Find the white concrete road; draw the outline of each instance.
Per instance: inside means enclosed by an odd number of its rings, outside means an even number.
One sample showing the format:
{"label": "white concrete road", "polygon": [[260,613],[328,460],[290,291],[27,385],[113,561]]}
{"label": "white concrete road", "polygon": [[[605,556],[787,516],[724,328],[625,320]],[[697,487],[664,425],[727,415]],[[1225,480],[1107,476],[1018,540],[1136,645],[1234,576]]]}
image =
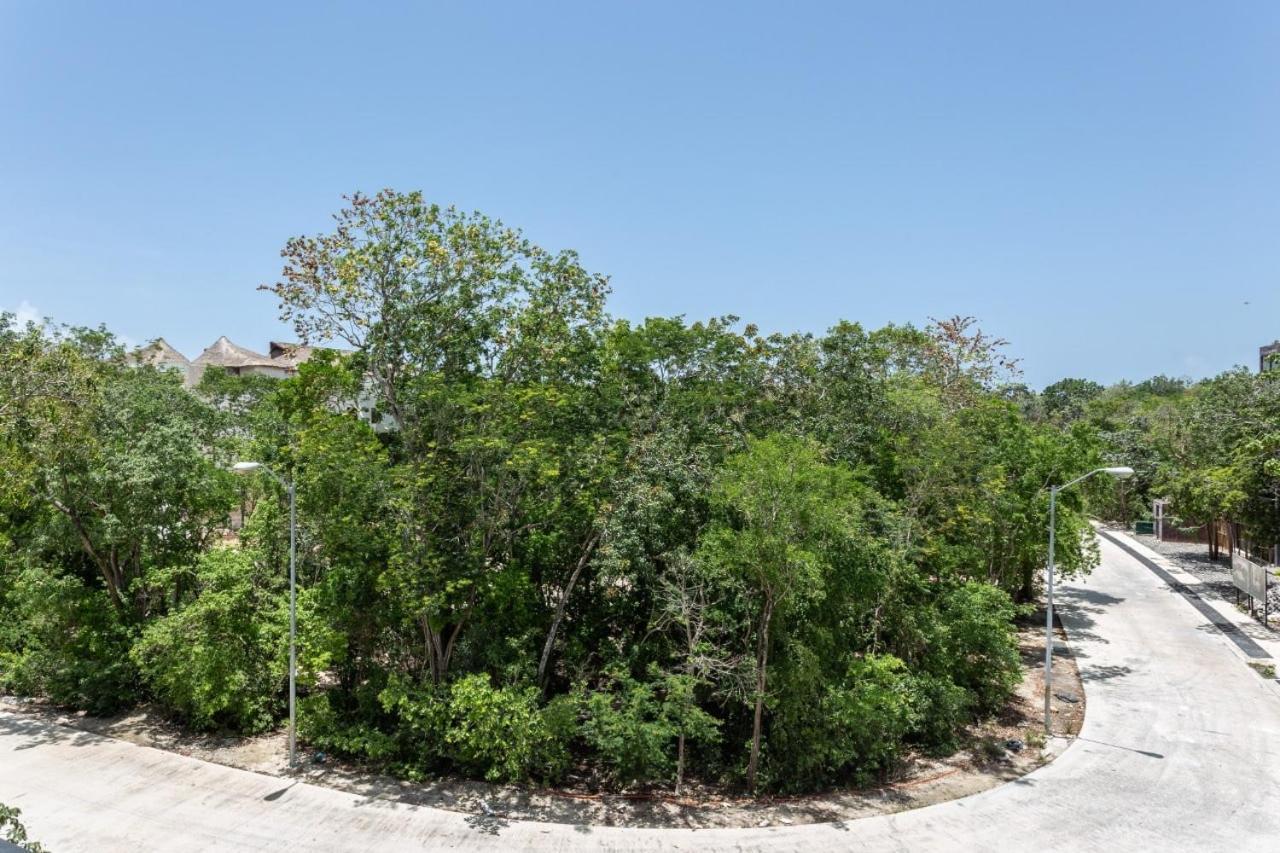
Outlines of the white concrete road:
{"label": "white concrete road", "polygon": [[77,851],[259,850],[390,851],[457,849],[779,851],[860,850],[923,851],[1280,851],[1280,688],[1245,665],[1244,655],[1267,656],[1268,650],[1241,634],[1155,563],[1142,563],[1140,547],[1102,540],[1103,564],[1086,582],[1067,584],[1061,594],[1062,616],[1085,681],[1088,705],[1082,736],[1053,763],[1017,781],[967,798],[901,814],[843,823],[734,830],[635,830],[514,822],[391,803],[212,764],[0,714],[0,800],[20,807],[31,834],[57,853]]}

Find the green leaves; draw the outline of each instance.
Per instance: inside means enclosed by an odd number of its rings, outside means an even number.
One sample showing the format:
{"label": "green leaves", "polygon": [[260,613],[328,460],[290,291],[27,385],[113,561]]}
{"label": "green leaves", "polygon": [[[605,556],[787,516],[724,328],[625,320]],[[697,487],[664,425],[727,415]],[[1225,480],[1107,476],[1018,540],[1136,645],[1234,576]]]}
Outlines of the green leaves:
{"label": "green leaves", "polygon": [[552,782],[563,774],[569,765],[568,743],[576,731],[576,712],[564,702],[554,702],[540,709],[535,687],[494,687],[486,674],[474,674],[457,679],[449,688],[420,688],[394,676],[379,696],[384,708],[401,722],[403,742],[401,753],[417,770],[431,767],[432,759],[449,761],[455,766],[481,775],[489,781],[519,782],[534,778]]}
{"label": "green leaves", "polygon": [[[185,718],[193,727],[204,729],[227,726],[240,731],[257,732],[273,726],[287,672],[287,596],[278,580],[272,579],[248,551],[216,547],[202,557],[195,574],[198,590],[190,603],[147,625],[129,654],[151,691],[168,708]],[[314,633],[308,639],[308,651],[316,647],[318,638]]]}
{"label": "green leaves", "polygon": [[823,463],[816,443],[776,433],[765,438],[749,440],[747,450],[727,460],[711,489],[712,504],[722,512],[721,520],[709,531],[699,558],[720,563],[747,578],[763,597],[773,600],[781,610],[790,607],[794,595],[798,602],[821,597],[824,588],[826,552],[840,536],[846,535],[858,512],[853,502],[859,490],[855,481],[845,470]]}
{"label": "green leaves", "polygon": [[[680,784],[685,774],[727,783],[797,790],[864,777],[889,766],[907,743],[943,745],[978,711],[997,707],[1012,678],[1009,594],[1031,599],[1045,555],[1046,486],[1088,470],[1103,446],[1078,410],[1118,419],[1110,393],[1066,382],[1044,400],[1005,386],[1015,366],[971,318],[873,330],[842,321],[825,334],[764,334],[734,318],[613,320],[605,313],[607,278],[587,271],[574,251],[547,251],[497,220],[428,203],[419,192],[351,196],[328,232],[289,240],[279,281],[267,287],[303,340],[347,351],[318,350],[290,379],[265,381],[209,370],[194,393],[163,373],[132,365],[104,331],[0,327],[0,617],[0,653],[9,683],[97,708],[146,693],[198,727],[269,728],[282,705],[284,598],[289,536],[287,493],[274,478],[231,479],[224,469],[234,459],[258,459],[296,486],[301,683],[303,737],[414,774],[453,770],[504,782],[557,777],[575,760],[613,785]],[[1243,506],[1276,475],[1276,443],[1255,430],[1199,500]],[[1059,505],[1060,566],[1069,571],[1090,566],[1080,493]],[[229,536],[233,509],[246,524]]]}
{"label": "green leaves", "polygon": [[108,715],[128,706],[139,698],[137,675],[128,655],[133,637],[129,628],[101,590],[53,566],[30,566],[22,568],[0,565],[5,577],[1,615],[7,624],[0,634],[0,689],[26,695],[46,696],[57,704]]}
{"label": "green leaves", "polygon": [[687,675],[659,673],[655,668],[647,673],[645,681],[634,679],[622,667],[609,671],[605,687],[587,694],[582,734],[587,743],[600,757],[613,781],[620,786],[655,784],[671,778],[676,762],[676,738],[682,735],[690,741],[711,745],[719,741],[719,721],[699,707],[694,696],[697,680]]}

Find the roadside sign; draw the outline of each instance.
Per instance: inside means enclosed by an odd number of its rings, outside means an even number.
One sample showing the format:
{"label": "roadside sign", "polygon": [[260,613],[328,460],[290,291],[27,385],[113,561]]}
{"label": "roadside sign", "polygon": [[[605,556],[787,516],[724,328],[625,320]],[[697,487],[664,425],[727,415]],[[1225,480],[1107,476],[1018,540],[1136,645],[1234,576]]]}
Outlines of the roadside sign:
{"label": "roadside sign", "polygon": [[1232,552],[1232,578],[1234,586],[1242,592],[1256,599],[1265,601],[1267,594],[1267,567],[1253,562],[1239,552]]}
{"label": "roadside sign", "polygon": [[1268,566],[1254,562],[1238,550],[1233,549],[1231,562],[1233,586],[1250,597],[1250,611],[1260,602],[1263,610],[1262,616],[1264,625],[1269,623]]}

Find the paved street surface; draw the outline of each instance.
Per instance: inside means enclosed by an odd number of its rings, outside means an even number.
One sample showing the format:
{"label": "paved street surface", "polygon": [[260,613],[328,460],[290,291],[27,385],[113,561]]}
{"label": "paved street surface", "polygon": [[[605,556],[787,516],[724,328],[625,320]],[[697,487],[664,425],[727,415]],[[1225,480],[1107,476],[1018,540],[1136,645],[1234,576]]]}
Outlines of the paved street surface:
{"label": "paved street surface", "polygon": [[1244,618],[1198,600],[1194,591],[1131,539],[1102,539],[1103,564],[1089,579],[1062,588],[1061,613],[1085,683],[1087,711],[1081,736],[1057,760],[1027,777],[974,796],[910,812],[844,823],[731,830],[632,830],[521,822],[408,806],[234,769],[0,713],[0,800],[21,808],[29,833],[56,853],[182,850],[605,850],[950,851],[1280,851],[1280,686],[1259,676],[1244,660],[1280,656],[1273,644],[1257,642],[1233,627]]}

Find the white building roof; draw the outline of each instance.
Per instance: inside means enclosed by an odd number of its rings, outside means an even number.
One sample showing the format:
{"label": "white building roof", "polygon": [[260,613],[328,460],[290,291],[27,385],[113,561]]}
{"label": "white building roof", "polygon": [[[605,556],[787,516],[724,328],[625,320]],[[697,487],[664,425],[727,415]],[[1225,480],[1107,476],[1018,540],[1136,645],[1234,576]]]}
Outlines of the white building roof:
{"label": "white building roof", "polygon": [[269,357],[233,343],[226,336],[222,336],[201,353],[191,364],[198,366],[214,366],[227,368],[258,367],[279,367],[287,369],[290,365],[274,360]]}
{"label": "white building roof", "polygon": [[162,366],[189,365],[190,361],[161,337],[146,345],[136,348],[129,356],[134,363],[141,365]]}

